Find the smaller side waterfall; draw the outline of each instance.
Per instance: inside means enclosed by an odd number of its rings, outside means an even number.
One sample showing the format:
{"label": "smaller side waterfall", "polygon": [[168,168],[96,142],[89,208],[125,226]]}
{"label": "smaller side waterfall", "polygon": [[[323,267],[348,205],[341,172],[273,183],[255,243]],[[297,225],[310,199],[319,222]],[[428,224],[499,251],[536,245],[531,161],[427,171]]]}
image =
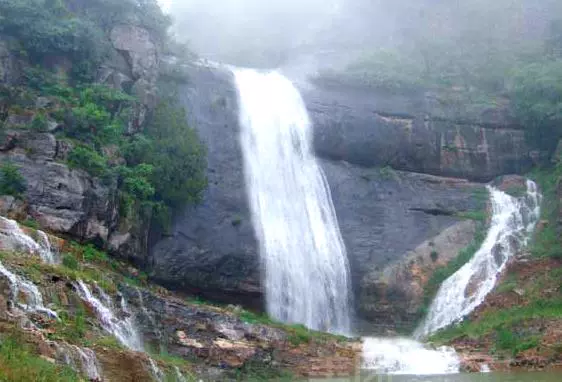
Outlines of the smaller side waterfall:
{"label": "smaller side waterfall", "polygon": [[92,293],[87,285],[82,280],[78,280],[75,287],[80,297],[90,305],[92,306],[103,328],[108,332],[115,336],[119,342],[129,349],[137,351],[144,351],[144,349],[140,336],[133,323],[132,315],[127,311],[124,311],[126,317],[117,317],[113,304],[109,298],[105,293],[101,293],[101,300]]}
{"label": "smaller side waterfall", "polygon": [[36,285],[13,273],[6,268],[0,262],[0,277],[4,277],[9,281],[11,297],[10,296],[11,303],[26,312],[36,312],[45,314],[53,318],[58,318],[57,313],[45,307],[43,302],[43,298],[39,290]]}
{"label": "smaller side waterfall", "polygon": [[[96,293],[99,297],[95,296],[87,285],[82,280],[78,280],[75,286],[77,292],[82,299],[92,306],[104,330],[111,334],[123,345],[129,349],[134,351],[145,352],[144,345],[142,341],[141,336],[136,327],[134,321],[134,316],[130,310],[124,296],[120,295],[120,310],[122,313],[119,318],[112,300],[103,290],[96,285],[95,288]],[[148,369],[157,381],[163,381],[165,376],[153,359],[149,357]]]}
{"label": "smaller side waterfall", "polygon": [[0,249],[21,252],[36,254],[40,256],[45,263],[52,264],[56,262],[56,257],[53,251],[48,237],[43,231],[37,230],[37,236],[36,241],[22,230],[16,221],[4,218],[0,216]]}
{"label": "smaller side waterfall", "polygon": [[442,284],[425,320],[416,332],[416,337],[423,337],[462,319],[480,305],[495,286],[498,277],[504,269],[509,259],[520,251],[522,247],[526,245],[540,216],[540,206],[541,196],[538,191],[535,183],[529,180],[527,184],[527,192],[525,196],[519,198],[513,197],[493,187],[488,187],[491,195],[492,213],[491,224],[484,242],[472,259]]}
{"label": "smaller side waterfall", "polygon": [[460,367],[460,361],[453,348],[445,347],[441,347],[437,349],[429,349],[423,344],[410,339],[390,338],[365,338],[363,344],[363,369],[372,370],[382,374],[426,375],[450,374],[458,372]]}
{"label": "smaller side waterfall", "polygon": [[76,370],[79,370],[92,381],[102,381],[102,373],[95,353],[93,350],[63,343],[54,343],[54,344],[56,348],[56,356],[57,360],[71,367]]}

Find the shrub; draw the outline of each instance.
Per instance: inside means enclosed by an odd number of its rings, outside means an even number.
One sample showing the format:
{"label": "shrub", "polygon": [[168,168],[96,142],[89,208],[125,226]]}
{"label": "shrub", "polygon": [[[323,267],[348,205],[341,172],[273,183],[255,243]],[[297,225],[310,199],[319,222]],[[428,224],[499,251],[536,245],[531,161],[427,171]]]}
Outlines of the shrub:
{"label": "shrub", "polygon": [[69,153],[68,160],[69,165],[74,168],[80,168],[97,177],[103,177],[108,175],[109,170],[106,159],[88,147],[84,146],[78,146]]}
{"label": "shrub", "polygon": [[6,195],[10,195],[16,197],[21,197],[22,193],[26,191],[26,185],[24,177],[21,175],[17,166],[11,163],[5,163],[0,166],[0,194]]}
{"label": "shrub", "polygon": [[31,128],[36,131],[41,132],[47,131],[48,123],[46,115],[43,113],[39,113],[34,116],[34,118],[31,124]]}
{"label": "shrub", "polygon": [[552,152],[556,147],[557,142],[562,136],[562,58],[553,60],[547,60],[526,65],[514,70],[512,77],[511,95],[517,116],[521,123],[525,126],[527,135],[537,147]]}
{"label": "shrub", "polygon": [[16,37],[20,42],[32,61],[39,63],[44,59],[45,55],[56,54],[63,54],[68,56],[72,59],[77,77],[88,77],[107,52],[108,43],[101,30],[90,21],[86,19],[76,17],[66,9],[64,2],[47,0],[0,0],[0,32]]}
{"label": "shrub", "polygon": [[73,255],[69,254],[65,254],[63,257],[62,262],[63,266],[64,266],[72,270],[78,270],[80,267],[78,261]]}

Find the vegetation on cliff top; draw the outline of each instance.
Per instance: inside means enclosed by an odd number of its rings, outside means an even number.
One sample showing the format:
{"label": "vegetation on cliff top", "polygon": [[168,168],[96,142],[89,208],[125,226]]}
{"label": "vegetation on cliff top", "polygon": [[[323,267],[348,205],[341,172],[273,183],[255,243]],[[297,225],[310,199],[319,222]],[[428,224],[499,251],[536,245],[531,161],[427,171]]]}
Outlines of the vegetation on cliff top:
{"label": "vegetation on cliff top", "polygon": [[[169,21],[153,0],[122,0],[68,1],[27,0],[20,2],[0,0],[0,33],[11,36],[20,44],[18,54],[28,59],[37,66],[26,68],[21,86],[0,86],[0,108],[12,115],[33,115],[32,122],[20,127],[39,132],[48,132],[50,122],[64,127],[58,132],[58,139],[68,140],[72,149],[65,160],[72,167],[82,169],[110,184],[116,184],[119,190],[121,213],[125,216],[141,220],[154,216],[165,226],[169,220],[171,211],[184,204],[198,201],[202,191],[206,186],[205,169],[205,150],[196,133],[186,122],[185,112],[172,97],[164,96],[153,112],[149,114],[141,130],[135,113],[139,106],[138,100],[129,94],[92,82],[96,70],[107,56],[110,45],[108,37],[111,27],[121,22],[136,24],[151,31],[154,37],[164,42]],[[12,164],[4,164],[0,181],[0,193],[21,196],[24,191],[21,178]],[[70,77],[61,76],[60,72],[52,72],[48,63],[50,55],[62,56],[72,61]],[[47,100],[38,106],[36,99]]]}

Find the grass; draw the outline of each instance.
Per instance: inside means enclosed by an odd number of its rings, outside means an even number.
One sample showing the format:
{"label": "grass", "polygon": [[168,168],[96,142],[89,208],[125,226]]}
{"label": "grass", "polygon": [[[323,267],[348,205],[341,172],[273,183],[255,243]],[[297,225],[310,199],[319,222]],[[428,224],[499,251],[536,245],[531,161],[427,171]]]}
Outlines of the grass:
{"label": "grass", "polygon": [[507,330],[523,323],[527,320],[536,319],[562,318],[562,298],[551,300],[539,299],[525,306],[517,306],[510,309],[504,309],[486,312],[476,321],[465,321],[455,326],[443,330],[430,337],[431,341],[439,343],[446,343],[465,336],[475,339],[503,330]]}
{"label": "grass", "polygon": [[22,340],[14,336],[12,337],[5,337],[0,340],[0,381],[5,382],[74,382],[83,381],[76,372],[69,368],[56,365],[32,353],[28,347],[22,344]]}
{"label": "grass", "polygon": [[557,187],[559,182],[562,181],[562,164],[558,164],[556,167],[549,169],[538,169],[531,173],[530,177],[538,183],[542,191],[543,199],[541,208],[542,218],[547,223],[542,228],[536,231],[530,250],[533,255],[537,257],[549,257],[562,259],[562,239],[560,238],[559,231],[562,227],[559,227],[558,219],[558,215],[562,207],[559,199],[557,195]]}
{"label": "grass", "polygon": [[458,212],[454,215],[456,216],[463,219],[473,220],[481,222],[485,222],[488,216],[485,210],[479,210],[477,211],[466,211]]}

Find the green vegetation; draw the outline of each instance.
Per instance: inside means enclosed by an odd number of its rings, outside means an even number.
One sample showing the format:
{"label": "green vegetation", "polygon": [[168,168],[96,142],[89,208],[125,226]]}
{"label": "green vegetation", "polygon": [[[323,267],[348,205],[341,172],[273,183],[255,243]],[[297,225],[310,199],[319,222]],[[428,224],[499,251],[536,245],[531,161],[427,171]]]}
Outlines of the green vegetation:
{"label": "green vegetation", "polygon": [[151,172],[146,171],[146,176],[153,186],[154,190],[153,199],[155,203],[162,203],[169,207],[176,207],[189,202],[196,202],[200,200],[202,191],[206,186],[205,170],[206,166],[206,155],[205,148],[200,142],[195,130],[190,127],[186,121],[185,110],[179,107],[174,99],[166,99],[157,106],[153,116],[143,134],[136,135],[126,147],[125,154],[129,166],[138,166],[145,162],[153,167]]}
{"label": "green vegetation", "polygon": [[254,362],[250,361],[245,363],[243,367],[237,370],[234,376],[235,380],[240,381],[256,382],[261,381],[293,381],[294,377],[291,373],[281,370],[270,365],[264,364],[261,362]]}
{"label": "green vegetation", "polygon": [[562,259],[562,240],[560,234],[562,228],[559,221],[559,215],[562,208],[557,191],[558,186],[562,180],[562,163],[559,162],[553,169],[539,169],[534,171],[531,176],[540,186],[543,196],[543,200],[541,208],[541,218],[546,224],[542,225],[536,232],[530,249],[532,254],[538,257],[548,257]]}
{"label": "green vegetation", "polygon": [[57,56],[66,56],[72,63],[72,76],[76,81],[91,80],[100,63],[109,53],[110,44],[108,37],[111,28],[119,23],[140,25],[150,30],[159,40],[164,40],[170,23],[169,18],[162,13],[155,0],[92,0],[80,3],[78,9],[61,0],[0,0],[0,33],[17,38],[21,47],[21,54],[27,57],[35,64],[43,64],[48,57]]}
{"label": "green vegetation", "polygon": [[481,222],[485,222],[487,218],[487,214],[485,210],[481,210],[477,211],[467,211],[459,212],[455,214],[458,217],[465,219],[473,220]]}
{"label": "green vegetation", "polygon": [[3,163],[0,167],[0,194],[6,195],[10,195],[16,197],[21,197],[23,192],[25,192],[26,188],[25,180],[22,175],[21,175],[17,166],[9,162]]}
{"label": "green vegetation", "polygon": [[0,339],[0,381],[4,382],[26,382],[30,381],[47,382],[77,382],[83,380],[73,370],[68,367],[64,367],[53,364],[32,353],[28,347],[22,344],[23,339],[15,337],[4,337]]}
{"label": "green vegetation", "polygon": [[[200,200],[201,193],[206,186],[206,152],[195,131],[187,124],[185,112],[172,98],[163,99],[148,118],[146,128],[136,134],[130,135],[126,132],[136,104],[136,99],[124,93],[101,85],[86,84],[69,87],[48,72],[40,69],[27,70],[30,87],[20,89],[29,96],[10,100],[12,107],[17,106],[34,113],[34,105],[27,105],[26,98],[47,97],[55,106],[47,112],[37,113],[30,128],[42,129],[48,118],[63,121],[65,127],[58,139],[67,139],[73,148],[66,159],[71,167],[82,169],[110,184],[116,184],[119,190],[121,214],[126,217],[138,216],[148,218],[155,215],[164,226],[170,220],[170,211],[187,203],[194,203]],[[2,169],[4,179],[0,185],[5,194],[18,194],[23,189],[22,182],[14,166],[6,164]]]}
{"label": "green vegetation", "polygon": [[535,346],[537,340],[534,333],[519,333],[520,328],[525,326],[526,321],[534,319],[545,319],[556,318],[560,319],[562,316],[562,298],[551,300],[538,299],[528,305],[515,307],[508,309],[502,309],[488,312],[479,317],[477,321],[465,321],[458,325],[440,331],[431,337],[430,340],[437,343],[445,343],[464,336],[475,339],[490,335],[494,336],[495,345],[496,350],[509,350],[511,355],[515,355],[519,352]]}

